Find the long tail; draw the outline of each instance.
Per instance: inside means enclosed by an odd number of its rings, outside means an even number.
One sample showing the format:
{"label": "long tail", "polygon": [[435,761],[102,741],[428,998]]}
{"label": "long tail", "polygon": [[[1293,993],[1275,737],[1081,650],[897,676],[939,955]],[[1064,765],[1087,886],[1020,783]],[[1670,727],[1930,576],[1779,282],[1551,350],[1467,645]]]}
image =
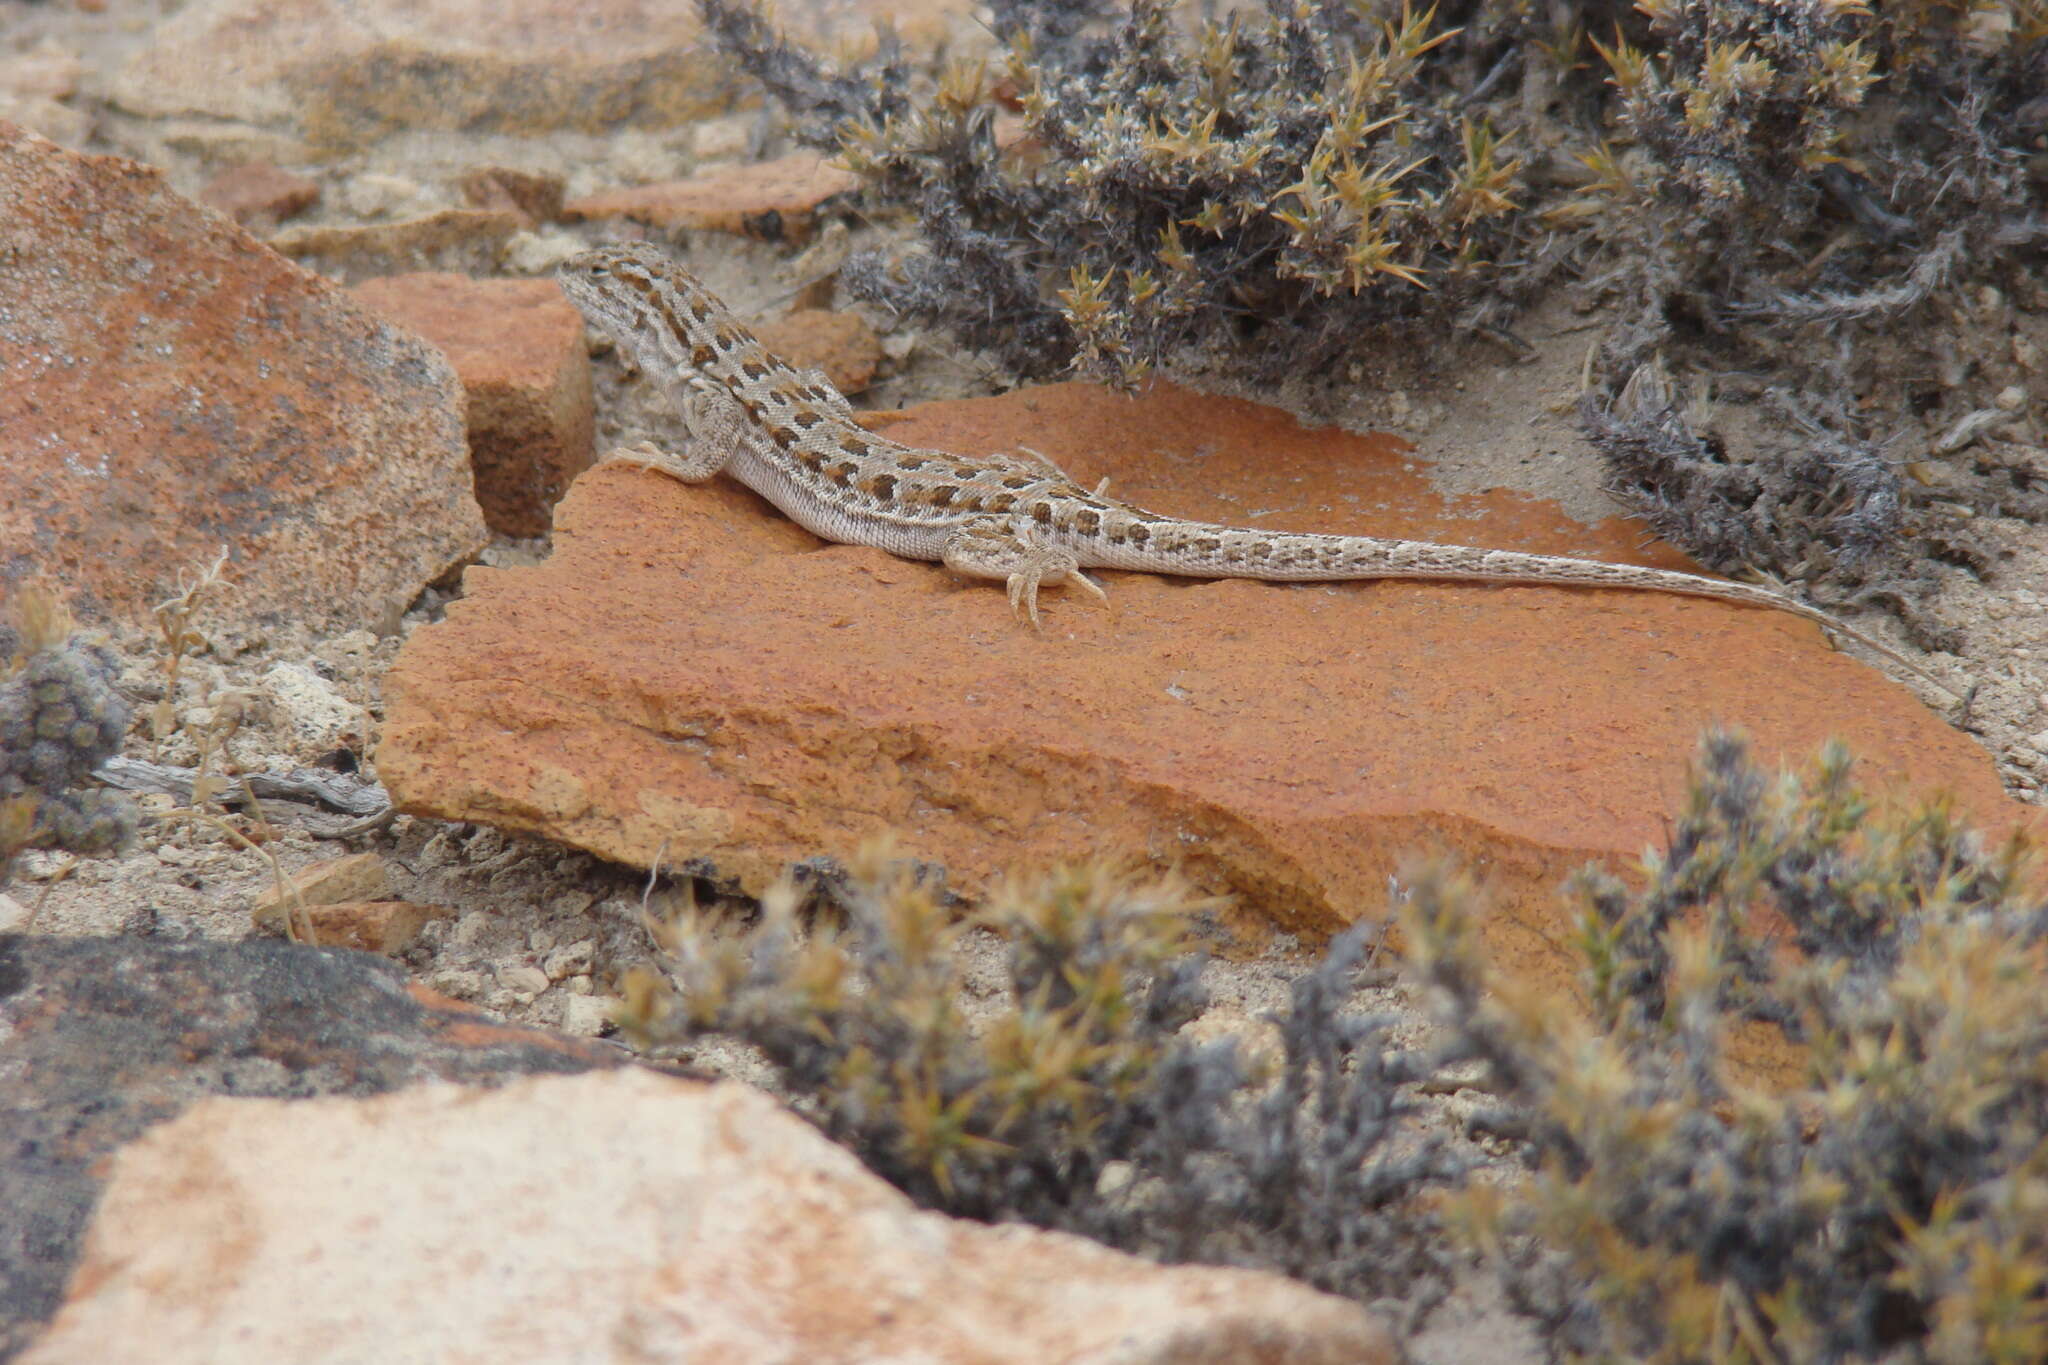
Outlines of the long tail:
{"label": "long tail", "polygon": [[1097,566],[1185,576],[1249,578],[1272,581],[1337,581],[1396,578],[1632,589],[1704,597],[1772,609],[1803,617],[1858,643],[1938,687],[1949,696],[1959,696],[1951,686],[1893,648],[1820,609],[1760,586],[1675,571],[1573,558],[1370,537],[1267,532],[1135,515],[1127,522],[1111,513],[1103,518],[1109,549],[1098,548],[1084,562]]}

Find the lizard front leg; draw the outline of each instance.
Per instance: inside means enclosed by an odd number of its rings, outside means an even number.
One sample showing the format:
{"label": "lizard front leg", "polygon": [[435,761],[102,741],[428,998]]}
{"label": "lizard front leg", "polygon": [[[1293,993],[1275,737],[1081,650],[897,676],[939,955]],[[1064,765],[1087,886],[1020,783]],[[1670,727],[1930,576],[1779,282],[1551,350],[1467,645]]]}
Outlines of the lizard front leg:
{"label": "lizard front leg", "polygon": [[1074,582],[1106,602],[1106,592],[1080,570],[1078,560],[1070,550],[1041,543],[1029,530],[998,518],[971,521],[953,532],[943,546],[942,557],[946,568],[965,576],[1005,581],[1012,610],[1027,617],[1035,630],[1041,626],[1036,602],[1040,587]]}
{"label": "lizard front leg", "polygon": [[609,451],[603,461],[622,461],[660,472],[686,483],[702,483],[724,469],[747,441],[750,428],[744,409],[724,389],[692,388],[679,403],[687,439],[685,454],[676,454],[646,441]]}

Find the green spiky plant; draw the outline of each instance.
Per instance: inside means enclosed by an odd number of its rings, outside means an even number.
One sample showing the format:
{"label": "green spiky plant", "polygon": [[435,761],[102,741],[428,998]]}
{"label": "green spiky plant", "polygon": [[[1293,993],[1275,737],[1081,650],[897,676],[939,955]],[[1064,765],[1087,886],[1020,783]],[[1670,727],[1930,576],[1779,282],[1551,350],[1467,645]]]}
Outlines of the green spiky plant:
{"label": "green spiky plant", "polygon": [[[1427,1055],[1389,1046],[1390,1019],[1351,1007],[1367,969],[1368,929],[1339,938],[1321,967],[1296,983],[1290,1008],[1276,1019],[1277,1055],[1255,1058],[1233,1037],[1201,1043],[1179,1031],[1204,1008],[1203,958],[1189,950],[1190,917],[1203,907],[1180,881],[1094,863],[1010,883],[969,920],[912,866],[871,850],[833,890],[843,927],[803,923],[801,893],[788,881],[766,896],[758,924],[732,935],[690,910],[652,926],[665,951],[666,974],[629,977],[619,1021],[640,1043],[674,1045],[707,1034],[731,1035],[760,1049],[804,1113],[921,1203],[959,1215],[1061,1228],[1160,1258],[1268,1266],[1359,1297],[1385,1296],[1408,1316],[1422,1313],[1441,1296],[1449,1267],[1418,1194],[1458,1179],[1463,1161],[1412,1125],[1413,1102],[1402,1089],[1433,1065]],[[962,935],[990,928],[1007,940],[1007,1006],[978,1026],[963,1013],[958,948]]]}
{"label": "green spiky plant", "polygon": [[[1880,811],[1855,787],[1845,752],[1831,747],[1804,781],[1760,773],[1737,738],[1716,734],[1703,743],[1690,798],[1664,853],[1647,861],[1640,891],[1597,872],[1578,881],[1579,949],[1592,1017],[1559,1010],[1487,963],[1477,942],[1472,887],[1440,870],[1421,878],[1403,915],[1412,966],[1433,992],[1455,1047],[1483,1060],[1507,1107],[1480,1122],[1525,1141],[1532,1172],[1521,1185],[1476,1187],[1457,1199],[1457,1227],[1497,1259],[1516,1308],[1537,1320],[1560,1359],[1761,1364],[1798,1361],[2034,1362],[2048,1357],[2048,951],[2048,902],[2022,837],[1986,848],[1940,803]],[[1800,1075],[1771,1083],[1735,1060],[1757,1028],[1780,1032],[1800,1047]]]}

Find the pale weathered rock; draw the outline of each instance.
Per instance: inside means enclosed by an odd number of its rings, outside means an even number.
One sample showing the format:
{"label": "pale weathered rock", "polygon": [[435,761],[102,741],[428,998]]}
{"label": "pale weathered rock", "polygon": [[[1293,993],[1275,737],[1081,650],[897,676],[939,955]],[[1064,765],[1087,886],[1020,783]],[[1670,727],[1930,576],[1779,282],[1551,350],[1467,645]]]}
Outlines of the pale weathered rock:
{"label": "pale weathered rock", "polygon": [[18,124],[67,147],[78,147],[90,136],[94,122],[89,113],[61,102],[75,94],[85,65],[74,53],[48,46],[40,50],[0,58],[0,120]]}
{"label": "pale weathered rock", "polygon": [[172,194],[158,172],[118,158],[76,156],[19,129],[0,124],[0,578],[49,571],[87,615],[144,613],[226,550],[228,590],[211,606],[219,622],[294,620],[319,630],[388,623],[432,579],[473,554],[488,538],[471,490],[459,384],[439,353],[266,250],[224,219]]}
{"label": "pale weathered rock", "polygon": [[860,181],[849,171],[813,153],[798,153],[767,162],[715,169],[684,180],[605,191],[568,202],[563,211],[570,220],[621,217],[668,230],[691,228],[739,234],[767,241],[802,241],[812,233],[820,204],[855,189]]}
{"label": "pale weathered rock", "polygon": [[351,226],[331,225],[303,225],[284,229],[268,238],[270,248],[321,271],[352,282],[420,268],[475,274],[491,273],[511,238],[522,230],[522,215],[510,211],[450,208],[390,223]]}
{"label": "pale weathered rock", "polygon": [[65,99],[76,93],[79,80],[85,69],[83,61],[74,53],[54,46],[0,58],[0,91],[21,95],[37,96],[53,99]]}
{"label": "pale weathered rock", "polygon": [[[407,986],[403,969],[362,953],[319,951],[270,941],[166,943],[157,939],[0,935],[0,1199],[0,1359],[11,1359],[56,1312],[115,1149],[204,1096],[370,1095],[431,1080],[490,1085],[528,1074],[618,1067],[629,1061],[620,1048],[500,1025],[472,1009]],[[148,1354],[147,1341],[129,1340],[120,1349]],[[113,1359],[90,1351],[76,1359]]]}
{"label": "pale weathered rock", "polygon": [[[149,47],[136,56],[113,83],[112,98],[129,111],[154,118],[197,117],[288,130],[331,148],[354,147],[394,132],[434,129],[521,134],[566,130],[608,134],[624,128],[672,128],[759,94],[706,39],[694,6],[663,0],[534,0],[512,7],[493,0],[196,0],[162,23]],[[971,40],[968,7],[955,0],[891,2],[792,10],[781,16],[818,41],[872,36],[872,16],[888,15],[900,30],[928,35],[955,29]]]}
{"label": "pale weathered rock", "polygon": [[65,1305],[21,1365],[92,1360],[100,1365],[228,1365],[385,1359],[399,1342],[407,1360],[597,1362],[776,1361],[1217,1365],[1265,1360],[1301,1365],[1392,1365],[1389,1333],[1363,1308],[1272,1275],[1232,1269],[1159,1267],[1064,1234],[957,1221],[921,1211],[771,1099],[734,1082],[713,1085],[633,1073],[520,1082],[488,1093],[445,1085],[364,1101],[204,1101],[119,1153]]}
{"label": "pale weathered rock", "polygon": [[756,322],[751,327],[764,347],[795,366],[820,370],[845,395],[857,394],[869,386],[882,357],[881,343],[871,328],[857,314],[815,309],[800,309],[782,317]]}
{"label": "pale weathered rock", "polygon": [[[692,487],[621,464],[586,473],[558,509],[554,557],[536,568],[468,573],[469,597],[409,640],[389,676],[380,775],[405,810],[536,833],[639,866],[705,855],[756,893],[788,862],[896,833],[909,854],[942,863],[969,894],[1001,869],[1124,849],[1178,864],[1257,918],[1315,936],[1385,908],[1388,878],[1414,852],[1456,853],[1484,871],[1496,901],[1495,943],[1522,971],[1564,978],[1571,969],[1555,888],[1588,858],[1631,859],[1663,833],[1701,729],[1718,721],[1747,727],[1764,762],[1805,762],[1830,735],[1854,746],[1866,782],[1951,790],[1960,810],[1997,833],[2024,819],[1981,750],[1871,666],[1830,650],[1813,624],[1767,610],[1645,592],[1386,581],[1326,586],[1207,582],[1108,572],[1109,608],[1071,591],[1048,594],[1043,635],[1014,620],[999,588],[864,548],[827,546],[727,479]],[[1587,528],[1519,495],[1442,499],[1406,468],[1394,442],[1306,428],[1275,410],[1161,387],[1137,402],[1087,385],[1058,385],[987,400],[929,405],[885,428],[893,439],[972,452],[1036,448],[1088,486],[1112,472],[1117,493],[1164,512],[1271,527],[1407,536],[1683,567],[1683,559],[1620,521]]]}
{"label": "pale weathered rock", "polygon": [[0,124],[14,124],[67,148],[80,148],[92,134],[94,124],[91,115],[83,110],[42,95],[0,93]]}
{"label": "pale weathered rock", "polygon": [[476,496],[492,529],[507,536],[535,537],[549,530],[553,507],[575,476],[593,461],[592,385],[583,318],[551,280],[474,279],[453,273],[417,273],[372,279],[352,288],[357,300],[431,342],[447,356],[465,387]]}
{"label": "pale weathered rock", "polygon": [[311,207],[320,198],[320,184],[310,179],[284,170],[269,162],[250,162],[234,166],[215,175],[200,191],[200,200],[245,225],[271,225]]}
{"label": "pale weathered rock", "polygon": [[284,660],[272,666],[262,677],[263,692],[289,739],[289,750],[294,757],[313,762],[338,748],[361,749],[370,737],[370,720],[363,706],[341,694],[332,683],[308,666]]}

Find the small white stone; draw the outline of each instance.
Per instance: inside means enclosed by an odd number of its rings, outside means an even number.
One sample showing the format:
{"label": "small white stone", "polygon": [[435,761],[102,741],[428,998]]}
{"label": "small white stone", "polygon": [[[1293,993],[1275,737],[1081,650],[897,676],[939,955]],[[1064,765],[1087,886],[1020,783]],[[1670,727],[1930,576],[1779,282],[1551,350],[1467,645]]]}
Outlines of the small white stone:
{"label": "small white stone", "polygon": [[1123,1161],[1106,1162],[1098,1176],[1096,1193],[1098,1197],[1111,1197],[1127,1189],[1134,1182],[1135,1170],[1131,1163]]}
{"label": "small white stone", "polygon": [[17,871],[25,880],[44,881],[54,880],[68,873],[78,865],[79,860],[75,854],[57,850],[28,850],[21,854],[17,863]]}
{"label": "small white stone", "polygon": [[198,851],[170,843],[163,843],[154,850],[159,861],[169,866],[190,868],[196,866],[203,860]]}
{"label": "small white stone", "polygon": [[700,162],[741,160],[747,158],[752,130],[758,121],[753,115],[734,115],[701,121],[694,127],[691,146],[694,157]]}
{"label": "small white stone", "polygon": [[365,710],[341,695],[332,684],[311,669],[296,663],[278,663],[262,676],[262,687],[287,729],[293,751],[299,758],[312,758],[342,746],[360,742],[369,729]]}
{"label": "small white stone", "polygon": [[548,954],[543,961],[543,969],[550,980],[558,981],[568,977],[587,973],[593,965],[595,950],[594,940],[585,939],[562,947]]}
{"label": "small white stone", "polygon": [[587,247],[584,241],[564,231],[550,229],[542,232],[517,231],[507,242],[502,254],[502,260],[508,272],[517,275],[537,276],[547,274],[563,261]]}
{"label": "small white stone", "polygon": [[2006,412],[2018,412],[2025,407],[2027,399],[2026,391],[2018,385],[2007,385],[1993,399],[1995,406]]}
{"label": "small white stone", "polygon": [[481,972],[453,968],[438,970],[429,976],[426,983],[429,988],[451,998],[461,1000],[473,1000],[486,989],[487,981]]}
{"label": "small white stone", "polygon": [[2048,756],[2048,729],[2045,729],[2028,737],[2027,742],[2037,753]]}
{"label": "small white stone", "polygon": [[22,931],[27,927],[29,908],[4,893],[0,893],[0,933],[9,933]]}
{"label": "small white stone", "polygon": [[2023,335],[2015,334],[2012,345],[2014,359],[2021,367],[2030,371],[2038,370],[2041,365],[2042,353],[2040,347],[2029,338]]}
{"label": "small white stone", "polygon": [[414,205],[423,193],[419,183],[406,177],[376,172],[366,172],[354,177],[342,186],[339,197],[345,210],[361,219],[389,216]]}
{"label": "small white stone", "polygon": [[526,1000],[530,1000],[545,992],[550,984],[546,973],[536,966],[520,965],[501,969],[498,973],[498,981],[501,987]]}
{"label": "small white stone", "polygon": [[573,1036],[594,1037],[599,1035],[610,1016],[611,1003],[607,998],[591,995],[569,995],[562,1000],[560,1031]]}
{"label": "small white stone", "polygon": [[462,916],[448,937],[448,942],[455,947],[475,947],[489,930],[491,917],[483,911],[471,911]]}

